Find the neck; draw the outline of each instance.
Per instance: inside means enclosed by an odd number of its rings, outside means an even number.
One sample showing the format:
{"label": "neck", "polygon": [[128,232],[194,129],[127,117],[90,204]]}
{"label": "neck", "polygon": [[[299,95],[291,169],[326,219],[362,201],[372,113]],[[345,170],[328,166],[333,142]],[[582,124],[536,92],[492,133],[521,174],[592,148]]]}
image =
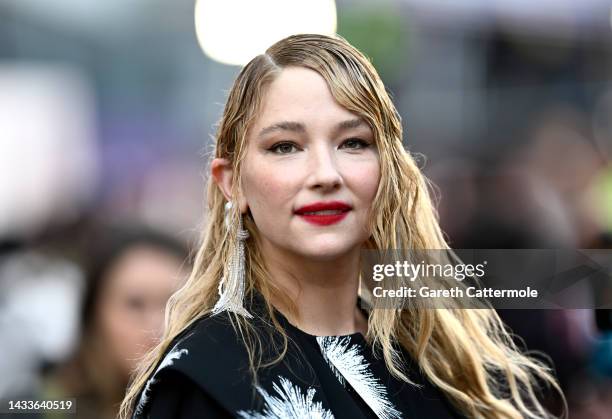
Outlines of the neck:
{"label": "neck", "polygon": [[297,316],[292,316],[281,301],[270,301],[294,326],[309,334],[325,336],[349,334],[359,332],[365,335],[367,331],[367,320],[357,306],[359,270],[359,247],[333,260],[318,261],[307,259],[299,255],[292,254],[264,245],[262,252],[273,282],[287,293],[297,307]]}

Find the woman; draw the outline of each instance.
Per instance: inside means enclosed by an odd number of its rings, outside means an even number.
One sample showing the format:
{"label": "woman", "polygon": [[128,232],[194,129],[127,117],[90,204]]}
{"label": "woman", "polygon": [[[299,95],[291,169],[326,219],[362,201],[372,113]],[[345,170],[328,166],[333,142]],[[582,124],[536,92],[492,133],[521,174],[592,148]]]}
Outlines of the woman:
{"label": "woman", "polygon": [[169,301],[166,329],[162,342],[152,351],[131,386],[122,405],[122,417],[149,418],[241,417],[248,418],[347,418],[544,417],[548,415],[536,397],[534,379],[557,386],[546,368],[517,352],[493,310],[367,309],[369,302],[358,297],[360,249],[446,249],[425,182],[409,153],[403,149],[400,119],[382,83],[369,61],[342,38],[317,35],[295,35],[279,41],[244,67],[232,87],[219,128],[209,187],[210,218],[191,278]]}
{"label": "woman", "polygon": [[89,419],[115,418],[132,372],[140,358],[157,343],[162,331],[164,308],[170,296],[178,289],[186,275],[184,264],[188,253],[185,245],[173,238],[149,228],[113,226],[96,235],[95,247],[88,256],[91,260],[88,267],[86,288],[81,313],[81,339],[73,357],[55,369],[45,381],[44,396],[49,399],[71,397],[76,398],[76,413],[49,412],[49,418],[67,417]]}

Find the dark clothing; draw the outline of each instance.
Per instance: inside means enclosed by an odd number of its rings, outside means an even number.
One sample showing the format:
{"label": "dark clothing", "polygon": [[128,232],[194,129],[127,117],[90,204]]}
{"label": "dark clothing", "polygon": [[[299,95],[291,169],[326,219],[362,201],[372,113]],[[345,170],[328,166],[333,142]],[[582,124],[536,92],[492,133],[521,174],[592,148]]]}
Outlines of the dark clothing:
{"label": "dark clothing", "polygon": [[[423,385],[419,387],[398,380],[389,373],[383,360],[375,357],[371,347],[361,333],[338,336],[318,337],[304,332],[292,325],[278,310],[274,312],[289,336],[289,347],[281,362],[258,370],[256,387],[252,382],[247,354],[244,344],[230,322],[230,315],[226,312],[200,319],[178,337],[148,383],[134,415],[134,419],[256,418],[267,419],[319,418],[323,419],[396,418],[457,418],[461,417],[440,392],[424,379],[407,354],[403,351],[410,379]],[[276,358],[274,350],[282,343],[279,335],[266,319],[263,298],[256,292],[245,306],[254,317],[252,321],[263,346],[264,361]]]}

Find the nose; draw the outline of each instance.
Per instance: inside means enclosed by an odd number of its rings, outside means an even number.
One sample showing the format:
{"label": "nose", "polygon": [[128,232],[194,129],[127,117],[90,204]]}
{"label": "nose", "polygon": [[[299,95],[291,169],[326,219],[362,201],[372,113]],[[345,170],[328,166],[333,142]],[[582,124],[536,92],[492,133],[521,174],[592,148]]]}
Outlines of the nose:
{"label": "nose", "polygon": [[333,152],[330,148],[328,144],[320,144],[311,148],[311,152],[309,158],[309,168],[308,187],[322,191],[328,191],[337,189],[343,182],[341,174],[338,167],[336,158]]}

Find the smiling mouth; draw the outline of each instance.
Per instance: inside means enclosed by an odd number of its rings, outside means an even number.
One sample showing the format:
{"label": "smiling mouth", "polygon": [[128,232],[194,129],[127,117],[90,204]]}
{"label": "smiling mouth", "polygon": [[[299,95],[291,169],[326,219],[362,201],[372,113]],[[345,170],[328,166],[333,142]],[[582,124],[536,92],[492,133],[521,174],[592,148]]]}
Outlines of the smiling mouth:
{"label": "smiling mouth", "polygon": [[335,201],[331,202],[320,202],[305,206],[295,211],[295,214],[299,216],[306,221],[313,224],[323,226],[334,224],[339,222],[347,216],[348,212],[352,210],[351,206],[340,201]]}

